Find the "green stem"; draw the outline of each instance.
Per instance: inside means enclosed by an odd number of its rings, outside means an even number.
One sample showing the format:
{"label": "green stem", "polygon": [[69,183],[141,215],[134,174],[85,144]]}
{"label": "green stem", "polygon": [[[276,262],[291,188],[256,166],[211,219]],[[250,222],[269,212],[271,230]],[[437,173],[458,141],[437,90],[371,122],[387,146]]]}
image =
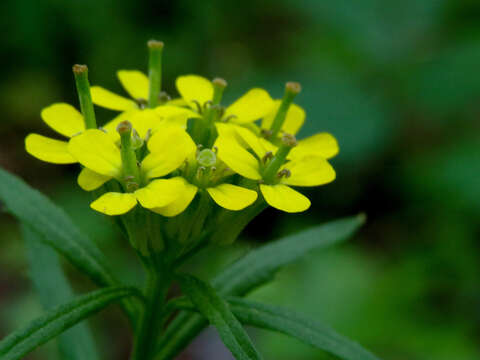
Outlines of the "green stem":
{"label": "green stem", "polygon": [[300,84],[293,82],[288,82],[285,88],[285,92],[280,105],[270,128],[271,134],[270,136],[274,139],[278,134],[282,128],[283,125],[286,119],[287,113],[293,101],[296,96],[301,90]]}
{"label": "green stem", "polygon": [[162,313],[166,303],[166,298],[171,282],[168,272],[164,271],[160,274],[152,264],[148,264],[149,269],[148,273],[147,284],[145,292],[146,304],[138,325],[136,341],[135,342],[132,360],[152,360],[155,354],[155,349],[158,337],[161,331],[162,323]]}
{"label": "green stem", "polygon": [[159,97],[161,89],[162,71],[161,72],[162,60],[162,54],[164,45],[163,42],[152,40],[148,41],[149,55],[149,96],[148,103],[150,108],[156,108],[159,104]]}
{"label": "green stem", "polygon": [[86,129],[96,129],[97,127],[91,94],[90,90],[90,86],[88,78],[88,67],[85,65],[74,65],[73,68],[80,105],[81,111],[84,118]]}
{"label": "green stem", "polygon": [[[140,185],[140,173],[139,168],[137,162],[135,151],[132,146],[131,139],[132,127],[131,123],[127,121],[123,121],[117,126],[117,130],[120,135],[121,141],[121,154],[122,164],[124,176],[126,183],[126,187],[128,192],[132,192],[137,189]],[[129,186],[129,184],[136,184],[136,186]]]}
{"label": "green stem", "polygon": [[282,145],[277,151],[275,155],[270,161],[264,171],[263,176],[264,181],[269,184],[274,182],[275,177],[277,172],[280,168],[285,162],[288,155],[292,147],[286,145]]}

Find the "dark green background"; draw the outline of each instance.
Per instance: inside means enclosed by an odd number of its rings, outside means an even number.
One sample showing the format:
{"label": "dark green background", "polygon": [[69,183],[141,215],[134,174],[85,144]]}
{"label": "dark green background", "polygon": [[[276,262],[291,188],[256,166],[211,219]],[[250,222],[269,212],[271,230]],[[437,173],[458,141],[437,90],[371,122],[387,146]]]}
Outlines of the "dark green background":
{"label": "dark green background", "polygon": [[[71,66],[74,62],[89,64],[91,82],[121,92],[114,72],[119,69],[146,69],[146,40],[156,38],[164,41],[164,87],[174,95],[174,77],[188,73],[224,77],[229,83],[226,96],[229,101],[254,86],[262,86],[279,98],[286,80],[301,81],[303,88],[297,102],[307,110],[307,122],[300,135],[329,130],[338,138],[342,152],[333,162],[339,178],[332,184],[305,192],[314,200],[310,212],[290,216],[269,209],[250,226],[243,241],[230,248],[209,252],[197,266],[205,275],[235,255],[272,238],[333,218],[365,211],[369,223],[349,244],[309,257],[280,274],[278,282],[255,293],[253,297],[292,307],[325,322],[365,345],[386,360],[472,360],[480,358],[479,218],[480,202],[480,2],[473,0],[379,0],[173,1],[81,0],[17,1],[9,0],[0,2],[0,110],[0,165],[19,175],[63,205],[81,227],[90,232],[129,280],[136,277],[135,266],[124,240],[119,241],[108,222],[88,209],[89,195],[80,191],[75,185],[76,166],[55,166],[40,162],[24,153],[23,138],[31,131],[52,134],[40,120],[40,109],[54,102],[65,101],[77,105]],[[30,283],[24,247],[15,222],[8,215],[0,215],[0,337],[37,315],[41,310]],[[115,308],[96,317],[91,323],[106,359],[126,359],[131,341],[126,321]],[[267,359],[288,360],[330,359],[322,353],[281,336],[252,331],[255,341]],[[205,333],[181,359],[230,359],[228,354],[212,331]],[[93,286],[67,266],[77,291],[86,291]],[[52,343],[36,352],[30,359],[55,359]],[[104,122],[114,114],[101,109],[97,114]]]}

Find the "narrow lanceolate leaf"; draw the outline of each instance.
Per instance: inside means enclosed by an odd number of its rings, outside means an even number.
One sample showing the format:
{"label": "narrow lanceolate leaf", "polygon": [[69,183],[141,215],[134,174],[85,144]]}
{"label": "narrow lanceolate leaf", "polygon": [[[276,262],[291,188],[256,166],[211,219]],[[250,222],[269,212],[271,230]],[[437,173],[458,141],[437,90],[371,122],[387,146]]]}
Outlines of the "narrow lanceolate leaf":
{"label": "narrow lanceolate leaf", "polygon": [[[252,251],[221,272],[212,282],[214,288],[223,295],[242,296],[259,286],[271,280],[275,273],[284,266],[292,263],[310,252],[348,239],[365,221],[365,215],[358,215],[326,223],[270,243]],[[198,333],[206,327],[208,323],[197,315],[193,314],[189,316],[182,313],[178,316],[184,316],[183,321],[173,321],[165,334],[161,339],[159,346],[159,353],[158,360],[164,360],[172,358],[185,346],[196,337]]]}
{"label": "narrow lanceolate leaf", "polygon": [[212,284],[217,290],[223,294],[241,296],[246,294],[260,285],[272,280],[276,272],[282,267],[295,261],[314,250],[333,245],[345,240],[355,232],[365,221],[364,214],[346,218],[311,228],[307,230],[291,235],[279,240],[266,245],[256,250],[252,251],[222,272],[213,280]]}
{"label": "narrow lanceolate leaf", "polygon": [[93,242],[75,226],[67,214],[44,195],[27,185],[24,181],[0,168],[0,201],[4,202],[8,210],[23,223],[43,236],[42,239],[49,245],[66,257],[69,261],[83,272],[87,274],[98,284],[103,286],[117,283],[108,268],[103,255]]}
{"label": "narrow lanceolate leaf", "polygon": [[[49,310],[59,305],[64,304],[74,299],[74,293],[68,281],[63,272],[58,256],[53,249],[42,242],[41,235],[34,231],[26,225],[22,225],[22,232],[26,245],[30,270],[30,276],[38,294],[40,302],[45,309]],[[87,323],[79,323],[59,336],[59,348],[62,358],[66,360],[81,360],[86,359],[97,360],[101,359],[97,352],[94,340]]]}
{"label": "narrow lanceolate leaf", "polygon": [[88,317],[104,308],[108,305],[121,299],[130,296],[138,294],[137,289],[126,287],[110,287],[93,292],[82,296],[67,304],[59,306],[51,310],[43,316],[35,320],[26,326],[9,335],[0,342],[0,359],[5,360],[15,360],[20,359],[33,350]]}
{"label": "narrow lanceolate leaf", "polygon": [[209,320],[212,325],[216,327],[221,339],[237,360],[248,360],[261,359],[260,355],[255,348],[246,332],[240,323],[231,312],[226,302],[218,296],[212,287],[196,278],[186,275],[179,277],[181,287],[183,291],[202,315]]}
{"label": "narrow lanceolate leaf", "polygon": [[329,327],[321,323],[312,321],[294,312],[278,307],[254,302],[234,297],[228,299],[233,313],[244,324],[279,332],[288,335],[314,347],[321,349],[344,360],[379,360],[379,358],[363,348],[357,343],[337,333]]}

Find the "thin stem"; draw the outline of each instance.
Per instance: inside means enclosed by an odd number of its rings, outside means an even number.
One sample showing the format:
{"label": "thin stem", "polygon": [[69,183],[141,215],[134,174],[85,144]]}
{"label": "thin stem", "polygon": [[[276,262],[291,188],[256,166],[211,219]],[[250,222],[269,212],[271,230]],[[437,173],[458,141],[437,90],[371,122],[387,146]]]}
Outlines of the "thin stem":
{"label": "thin stem", "polygon": [[[167,272],[163,271],[159,273],[152,264],[148,264],[149,269],[148,273],[147,284],[145,292],[146,304],[139,323],[136,340],[134,348],[132,360],[151,360],[154,356],[156,343],[162,327],[162,313],[165,306],[167,293],[171,283],[171,280]],[[162,276],[162,274],[167,276]]]}
{"label": "thin stem", "polygon": [[270,130],[271,132],[271,137],[274,138],[278,135],[286,119],[287,113],[295,97],[301,90],[300,84],[293,82],[288,82],[285,88],[285,92],[280,105],[272,123]]}
{"label": "thin stem", "polygon": [[149,96],[148,103],[150,108],[156,108],[159,104],[159,97],[161,89],[161,85],[162,73],[161,69],[162,63],[162,54],[164,45],[162,41],[151,40],[148,42],[149,54]]}
{"label": "thin stem", "polygon": [[78,93],[81,111],[84,118],[86,129],[96,129],[97,127],[91,94],[90,90],[90,86],[88,78],[88,67],[85,65],[77,65],[79,64],[73,66],[73,70],[75,78],[77,91]]}

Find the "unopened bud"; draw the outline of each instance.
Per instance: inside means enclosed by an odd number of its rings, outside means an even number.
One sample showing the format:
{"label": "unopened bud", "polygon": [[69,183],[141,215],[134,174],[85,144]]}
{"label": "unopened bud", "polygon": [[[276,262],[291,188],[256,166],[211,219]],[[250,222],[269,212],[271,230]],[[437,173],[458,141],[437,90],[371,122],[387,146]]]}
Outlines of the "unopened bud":
{"label": "unopened bud", "polygon": [[216,155],[212,150],[208,149],[204,149],[199,152],[197,156],[197,160],[200,165],[204,167],[210,167],[215,165],[217,160]]}
{"label": "unopened bud", "polygon": [[288,134],[289,133],[285,133],[282,135],[282,139],[281,139],[283,144],[289,147],[293,147],[297,145],[297,141],[294,135]]}
{"label": "unopened bud", "polygon": [[296,82],[287,82],[285,87],[286,91],[296,95],[300,93],[302,89],[300,83]]}
{"label": "unopened bud", "polygon": [[128,121],[121,121],[117,126],[117,131],[120,135],[128,133],[132,131],[132,124]]}

